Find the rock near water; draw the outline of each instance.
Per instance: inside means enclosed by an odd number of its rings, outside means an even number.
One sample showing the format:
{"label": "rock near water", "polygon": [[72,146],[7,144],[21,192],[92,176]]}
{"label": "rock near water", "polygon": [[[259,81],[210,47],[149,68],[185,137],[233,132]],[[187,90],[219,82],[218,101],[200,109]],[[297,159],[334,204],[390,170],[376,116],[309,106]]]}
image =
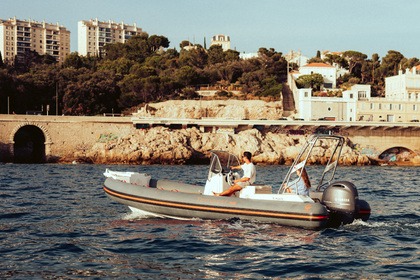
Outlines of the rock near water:
{"label": "rock near water", "polygon": [[[253,155],[253,162],[259,164],[291,164],[305,142],[306,137],[302,135],[288,135],[269,132],[263,133],[256,129],[251,129],[234,134],[222,133],[210,133],[202,132],[195,127],[175,130],[164,127],[155,127],[147,129],[141,129],[134,134],[115,139],[111,139],[106,142],[97,142],[86,152],[76,152],[74,156],[78,161],[85,162],[108,164],[203,164],[208,162],[211,150],[222,150],[231,152],[239,156],[245,151],[250,151]],[[370,164],[369,159],[346,145],[343,149],[341,163],[345,165],[365,165]],[[326,163],[327,155],[331,153],[331,147],[326,143],[321,147],[317,147],[314,154],[309,160],[309,164]]]}

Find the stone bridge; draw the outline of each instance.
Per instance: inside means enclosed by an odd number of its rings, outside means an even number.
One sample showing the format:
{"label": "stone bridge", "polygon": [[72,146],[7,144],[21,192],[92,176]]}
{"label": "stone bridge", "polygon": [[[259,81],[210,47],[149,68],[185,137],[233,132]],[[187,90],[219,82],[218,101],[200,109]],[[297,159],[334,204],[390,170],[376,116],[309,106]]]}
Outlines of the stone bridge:
{"label": "stone bridge", "polygon": [[290,135],[297,134],[330,133],[343,135],[362,153],[374,158],[383,159],[390,155],[401,154],[420,155],[420,123],[392,123],[312,121],[314,122],[279,120],[245,120],[223,119],[178,119],[115,117],[40,116],[26,115],[0,115],[0,162],[50,162],[72,160],[67,156],[75,151],[85,151],[98,141],[106,141],[116,137],[135,134],[137,129],[142,129],[157,126],[164,126],[174,129],[180,129],[194,126],[199,128],[202,132],[217,133],[236,133],[242,130],[255,128],[261,131],[271,131]]}

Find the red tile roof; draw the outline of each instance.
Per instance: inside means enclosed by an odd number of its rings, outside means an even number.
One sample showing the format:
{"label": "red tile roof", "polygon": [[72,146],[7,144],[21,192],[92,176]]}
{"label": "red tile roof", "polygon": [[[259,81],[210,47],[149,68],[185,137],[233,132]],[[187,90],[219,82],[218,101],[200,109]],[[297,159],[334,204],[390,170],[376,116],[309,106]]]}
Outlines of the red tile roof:
{"label": "red tile roof", "polygon": [[325,67],[334,68],[334,67],[328,64],[324,63],[310,63],[301,67]]}

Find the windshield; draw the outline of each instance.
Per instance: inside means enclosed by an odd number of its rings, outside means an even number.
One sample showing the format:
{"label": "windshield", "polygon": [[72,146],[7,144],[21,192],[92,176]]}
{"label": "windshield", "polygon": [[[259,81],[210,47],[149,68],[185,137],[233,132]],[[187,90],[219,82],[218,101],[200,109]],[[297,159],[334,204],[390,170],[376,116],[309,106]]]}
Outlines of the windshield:
{"label": "windshield", "polygon": [[211,151],[212,155],[210,161],[209,178],[214,174],[222,173],[226,173],[230,171],[230,166],[236,166],[240,165],[238,158],[234,155],[224,151]]}

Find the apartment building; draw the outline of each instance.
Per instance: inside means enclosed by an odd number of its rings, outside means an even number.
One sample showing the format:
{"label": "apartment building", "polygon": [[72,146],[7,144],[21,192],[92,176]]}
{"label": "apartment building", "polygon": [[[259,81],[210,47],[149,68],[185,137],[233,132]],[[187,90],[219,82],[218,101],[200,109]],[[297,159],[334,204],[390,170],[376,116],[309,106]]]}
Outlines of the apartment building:
{"label": "apartment building", "polygon": [[15,57],[20,58],[26,51],[35,51],[40,54],[48,54],[52,56],[60,63],[64,62],[65,58],[70,52],[70,32],[64,27],[58,24],[52,24],[44,22],[39,22],[32,20],[20,20],[15,18],[11,18],[7,20],[0,19],[0,49],[3,59],[6,63],[13,63]]}
{"label": "apartment building", "polygon": [[127,25],[123,23],[116,23],[112,21],[105,22],[99,21],[96,19],[92,20],[83,20],[78,22],[78,51],[79,55],[90,55],[92,56],[99,55],[103,52],[103,48],[106,44],[115,43],[124,43],[133,36],[143,33],[142,29],[136,26],[136,24],[131,25]]}
{"label": "apartment building", "polygon": [[226,51],[230,49],[231,48],[230,41],[230,37],[225,35],[220,34],[212,37],[211,42],[211,46],[214,45],[218,45],[222,46],[223,51]]}

